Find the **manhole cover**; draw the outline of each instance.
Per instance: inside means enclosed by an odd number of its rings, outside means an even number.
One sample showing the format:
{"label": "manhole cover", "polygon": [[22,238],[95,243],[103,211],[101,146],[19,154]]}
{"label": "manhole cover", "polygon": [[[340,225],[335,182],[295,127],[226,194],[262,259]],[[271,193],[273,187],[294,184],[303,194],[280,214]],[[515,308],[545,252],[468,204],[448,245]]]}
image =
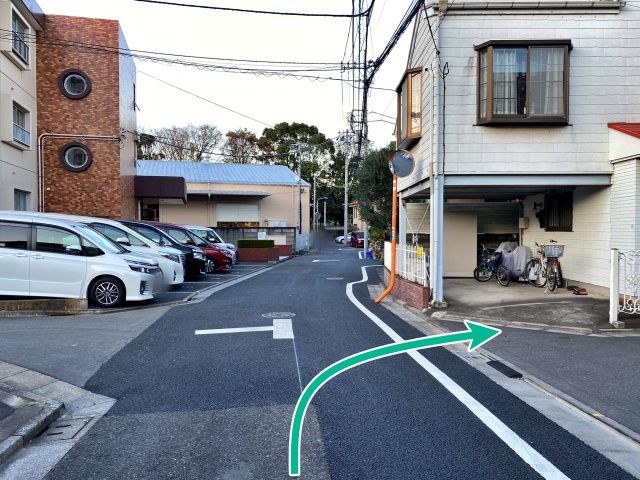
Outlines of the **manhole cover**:
{"label": "manhole cover", "polygon": [[291,312],[267,312],[269,313],[264,313],[263,312],[262,317],[272,319],[278,319],[291,318],[295,317],[296,314]]}
{"label": "manhole cover", "polygon": [[71,439],[88,424],[91,418],[80,418],[76,419],[65,419],[59,420],[52,424],[42,435],[42,439],[46,441],[57,440],[67,440]]}

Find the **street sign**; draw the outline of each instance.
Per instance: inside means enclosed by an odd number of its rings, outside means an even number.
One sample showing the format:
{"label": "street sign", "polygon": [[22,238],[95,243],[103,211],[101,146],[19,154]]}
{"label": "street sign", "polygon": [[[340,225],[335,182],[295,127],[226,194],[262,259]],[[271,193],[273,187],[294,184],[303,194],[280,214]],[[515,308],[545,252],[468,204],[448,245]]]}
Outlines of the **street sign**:
{"label": "street sign", "polygon": [[399,177],[405,177],[411,174],[415,165],[415,161],[413,155],[405,150],[399,149],[392,152],[389,156],[389,168],[393,174]]}

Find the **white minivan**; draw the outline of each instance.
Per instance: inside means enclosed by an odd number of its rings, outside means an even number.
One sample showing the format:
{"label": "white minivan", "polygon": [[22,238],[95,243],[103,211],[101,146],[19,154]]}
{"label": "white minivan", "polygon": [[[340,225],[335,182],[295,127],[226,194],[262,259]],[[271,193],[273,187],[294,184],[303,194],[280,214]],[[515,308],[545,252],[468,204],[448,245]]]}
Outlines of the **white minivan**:
{"label": "white minivan", "polygon": [[101,307],[117,307],[125,301],[153,300],[154,285],[160,273],[157,261],[144,255],[132,254],[85,225],[57,219],[31,216],[17,213],[0,213],[0,295],[88,299],[94,304]]}
{"label": "white minivan", "polygon": [[57,218],[62,220],[85,224],[96,230],[111,240],[120,244],[132,252],[148,255],[156,259],[162,272],[162,285],[181,285],[184,281],[184,266],[186,257],[183,253],[176,249],[159,245],[117,221],[103,218],[71,215],[52,213],[24,212],[24,214],[37,217],[52,218]]}

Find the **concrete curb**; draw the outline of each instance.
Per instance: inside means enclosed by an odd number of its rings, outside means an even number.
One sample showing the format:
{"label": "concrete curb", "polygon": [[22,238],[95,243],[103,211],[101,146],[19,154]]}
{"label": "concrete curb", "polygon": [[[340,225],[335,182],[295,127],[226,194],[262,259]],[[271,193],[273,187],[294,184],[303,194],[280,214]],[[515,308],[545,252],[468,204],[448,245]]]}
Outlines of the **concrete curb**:
{"label": "concrete curb", "polygon": [[9,437],[0,443],[0,465],[19,449],[45,430],[48,426],[60,417],[64,408],[64,403],[54,400],[47,400],[41,404],[42,408],[39,413],[34,416],[20,427]]}

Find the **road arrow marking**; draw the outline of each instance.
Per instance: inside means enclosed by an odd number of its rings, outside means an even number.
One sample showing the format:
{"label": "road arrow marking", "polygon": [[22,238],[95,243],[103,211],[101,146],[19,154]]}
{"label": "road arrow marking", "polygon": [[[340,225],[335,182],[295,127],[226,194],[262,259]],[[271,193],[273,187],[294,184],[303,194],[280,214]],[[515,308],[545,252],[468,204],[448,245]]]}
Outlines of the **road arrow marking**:
{"label": "road arrow marking", "polygon": [[499,329],[466,320],[467,331],[442,334],[393,343],[374,348],[352,355],[330,365],[314,377],[304,389],[295,407],[290,429],[289,448],[289,476],[300,476],[300,461],[301,439],[304,416],[313,398],[323,385],[339,374],[352,368],[372,361],[406,352],[446,345],[465,342],[469,342],[468,350],[473,351],[503,332]]}
{"label": "road arrow marking", "polygon": [[195,331],[195,335],[205,335],[220,334],[237,333],[256,332],[273,331],[273,339],[292,339],[294,338],[291,319],[273,319],[273,326],[246,327],[198,330]]}
{"label": "road arrow marking", "polygon": [[314,260],[313,259],[312,263],[317,263],[334,262],[338,262],[341,260],[316,260],[318,259]]}

